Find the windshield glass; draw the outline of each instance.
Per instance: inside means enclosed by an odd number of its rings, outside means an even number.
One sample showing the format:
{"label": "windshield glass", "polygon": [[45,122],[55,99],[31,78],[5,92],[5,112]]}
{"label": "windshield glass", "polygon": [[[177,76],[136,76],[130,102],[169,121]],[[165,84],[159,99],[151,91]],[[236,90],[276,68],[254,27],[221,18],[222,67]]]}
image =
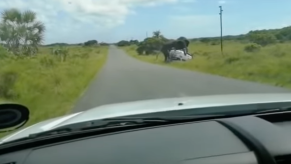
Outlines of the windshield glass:
{"label": "windshield glass", "polygon": [[[239,0],[83,0],[0,0],[1,17],[0,24],[0,102],[15,102],[26,105],[30,110],[31,114],[28,126],[45,120],[52,119],[37,126],[42,131],[49,130],[65,121],[72,123],[82,120],[113,116],[155,112],[187,108],[187,109],[202,108],[207,106],[245,104],[253,102],[262,102],[287,101],[291,99],[290,95],[278,95],[282,93],[290,93],[291,35],[291,29],[289,20],[291,0],[281,3],[271,0],[259,1]],[[85,115],[79,113],[90,109],[92,113]],[[123,103],[141,100],[152,100],[156,101]],[[243,94],[239,97],[231,96],[231,94]],[[64,118],[59,116],[72,114]],[[275,96],[271,93],[280,93]],[[115,105],[109,104],[124,103]]]}

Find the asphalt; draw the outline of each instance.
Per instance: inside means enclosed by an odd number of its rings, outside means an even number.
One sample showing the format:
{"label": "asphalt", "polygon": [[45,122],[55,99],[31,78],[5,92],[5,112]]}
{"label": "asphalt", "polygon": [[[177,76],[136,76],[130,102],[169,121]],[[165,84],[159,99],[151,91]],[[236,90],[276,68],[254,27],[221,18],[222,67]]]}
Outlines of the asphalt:
{"label": "asphalt", "polygon": [[248,93],[283,93],[290,92],[291,90],[257,83],[238,80],[202,73],[168,67],[147,63],[131,57],[122,50],[117,48],[118,47],[110,46],[107,62],[99,73],[84,92],[74,107],[72,112],[77,112],[89,109],[100,105],[123,102],[149,99],[166,98],[175,97],[225,94]]}

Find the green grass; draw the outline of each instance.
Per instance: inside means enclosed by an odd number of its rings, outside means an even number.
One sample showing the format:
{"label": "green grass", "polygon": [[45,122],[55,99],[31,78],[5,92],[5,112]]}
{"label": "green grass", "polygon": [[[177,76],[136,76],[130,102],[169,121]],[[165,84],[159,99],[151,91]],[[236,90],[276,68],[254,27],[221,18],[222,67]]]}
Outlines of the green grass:
{"label": "green grass", "polygon": [[51,54],[49,48],[41,48],[41,50],[37,56],[33,58],[25,58],[21,59],[8,57],[0,60],[0,100],[4,101],[11,101],[25,105],[30,109],[31,114],[31,118],[27,125],[30,125],[43,120],[63,115],[69,113],[76,101],[92,79],[104,64],[107,58],[108,47],[69,47],[69,54],[66,61],[62,62],[59,58]]}
{"label": "green grass", "polygon": [[193,60],[185,62],[175,62],[168,64],[163,63],[163,56],[159,55],[158,59],[152,55],[138,55],[135,51],[136,47],[132,46],[123,48],[129,55],[141,60],[152,63],[160,64],[185,69],[219,75],[227,77],[258,82],[284,87],[291,88],[291,43],[286,43],[276,44],[264,47],[259,52],[249,53],[244,51],[245,44],[232,41],[224,42],[224,55],[221,55],[220,50],[220,45],[213,45],[202,43],[191,43],[189,47],[189,52],[196,55]]}

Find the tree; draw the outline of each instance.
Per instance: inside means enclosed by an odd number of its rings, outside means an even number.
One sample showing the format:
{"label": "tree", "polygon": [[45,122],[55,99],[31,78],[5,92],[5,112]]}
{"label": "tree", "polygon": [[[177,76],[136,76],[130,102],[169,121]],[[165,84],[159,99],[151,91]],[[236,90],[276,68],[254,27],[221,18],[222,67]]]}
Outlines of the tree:
{"label": "tree", "polygon": [[118,46],[122,47],[123,46],[129,46],[130,44],[130,42],[125,40],[122,40],[118,42],[117,45]]}
{"label": "tree", "polygon": [[203,43],[209,43],[211,41],[210,38],[202,38],[199,40]]}
{"label": "tree", "polygon": [[131,45],[138,45],[139,43],[139,41],[137,40],[131,40],[129,41]]}
{"label": "tree", "polygon": [[44,38],[45,27],[42,22],[36,20],[36,13],[32,11],[27,11],[21,12],[16,9],[10,9],[8,10],[4,10],[1,16],[2,20],[0,24],[0,37],[1,41],[7,49],[17,55],[30,55],[35,54],[38,50],[38,46],[43,42]]}
{"label": "tree", "polygon": [[158,30],[159,31],[154,31],[153,33],[153,37],[158,38],[162,37],[161,36],[161,32]]}
{"label": "tree", "polygon": [[43,45],[48,47],[53,46],[68,46],[70,44],[64,43],[52,43],[54,44]]}
{"label": "tree", "polygon": [[187,38],[182,36],[177,39],[178,40],[187,40]]}
{"label": "tree", "polygon": [[276,39],[275,35],[268,33],[264,33],[252,32],[254,33],[249,33],[248,37],[250,41],[257,44],[262,46],[266,46],[270,44],[273,44],[277,42],[277,37]]}
{"label": "tree", "polygon": [[155,52],[160,50],[164,42],[165,42],[163,38],[158,38],[154,36],[152,37],[150,37],[143,40],[145,41],[140,42],[136,50],[140,55],[145,53],[145,54],[149,55],[150,54],[154,54]]}
{"label": "tree", "polygon": [[97,45],[98,43],[98,41],[96,40],[90,40],[86,42],[85,41],[84,46],[88,46]]}
{"label": "tree", "polygon": [[65,62],[68,55],[69,51],[67,47],[59,46],[52,48],[52,54],[55,55],[60,58],[60,61],[64,62],[64,60]]}
{"label": "tree", "polygon": [[101,42],[100,45],[103,46],[108,46],[110,44],[103,42]]}

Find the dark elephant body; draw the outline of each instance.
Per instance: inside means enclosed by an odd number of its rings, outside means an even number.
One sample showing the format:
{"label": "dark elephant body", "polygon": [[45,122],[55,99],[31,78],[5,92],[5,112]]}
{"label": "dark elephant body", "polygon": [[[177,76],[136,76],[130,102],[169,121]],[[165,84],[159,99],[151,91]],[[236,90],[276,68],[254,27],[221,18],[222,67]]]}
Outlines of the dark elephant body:
{"label": "dark elephant body", "polygon": [[171,49],[178,50],[183,50],[185,55],[188,53],[187,46],[188,48],[189,42],[186,38],[185,40],[177,40],[169,42],[166,43],[162,46],[161,51],[163,54],[165,58],[165,60],[163,61],[167,62],[171,59],[169,57]]}

